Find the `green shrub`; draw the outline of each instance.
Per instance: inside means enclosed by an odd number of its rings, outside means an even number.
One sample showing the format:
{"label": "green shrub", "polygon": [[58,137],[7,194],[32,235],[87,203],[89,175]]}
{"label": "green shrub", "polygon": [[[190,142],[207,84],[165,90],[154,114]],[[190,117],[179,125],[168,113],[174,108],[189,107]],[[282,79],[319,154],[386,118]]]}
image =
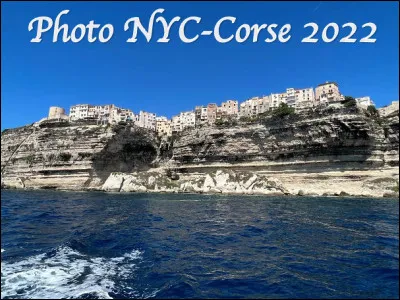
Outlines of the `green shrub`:
{"label": "green shrub", "polygon": [[238,119],[242,122],[251,123],[249,122],[253,122],[257,119],[256,118],[250,117],[240,117],[240,119]]}
{"label": "green shrub", "polygon": [[64,153],[60,153],[58,156],[58,159],[61,161],[69,161],[71,159],[72,155],[70,153],[62,152]]}
{"label": "green shrub", "polygon": [[281,103],[279,106],[279,107],[272,111],[272,115],[276,117],[282,118],[288,115],[291,115],[295,113],[295,109],[293,107],[289,107],[286,103]]}
{"label": "green shrub", "polygon": [[393,191],[397,193],[399,193],[399,183],[398,181],[395,187],[393,187]]}
{"label": "green shrub", "polygon": [[51,153],[46,156],[46,160],[50,162],[51,161],[53,161],[56,157],[57,156],[53,153]]}
{"label": "green shrub", "polygon": [[357,106],[357,101],[351,96],[345,96],[345,100],[341,102],[344,106],[345,107],[353,107]]}
{"label": "green shrub", "polygon": [[233,119],[231,122],[232,125],[236,126],[238,123],[237,119]]}
{"label": "green shrub", "polygon": [[367,107],[367,110],[371,115],[375,117],[379,117],[379,111],[377,110],[375,106],[371,105]]}
{"label": "green shrub", "polygon": [[367,107],[367,111],[371,113],[376,114],[378,111],[374,105],[371,105]]}
{"label": "green shrub", "polygon": [[26,163],[30,165],[30,167],[33,163],[35,159],[35,155],[30,155],[26,157],[25,158]]}
{"label": "green shrub", "polygon": [[263,119],[266,118],[272,114],[272,110],[268,111],[267,111],[260,114],[258,116],[259,119]]}
{"label": "green shrub", "polygon": [[222,119],[218,119],[215,121],[215,125],[217,126],[221,126],[224,125],[224,121]]}
{"label": "green shrub", "polygon": [[8,151],[12,152],[15,151],[18,147],[18,145],[14,145],[12,146],[8,146]]}
{"label": "green shrub", "polygon": [[78,155],[79,157],[84,158],[90,157],[93,155],[91,153],[85,152],[79,152]]}
{"label": "green shrub", "polygon": [[344,107],[355,107],[357,106],[357,102],[356,100],[352,100],[346,101],[346,99],[343,103]]}

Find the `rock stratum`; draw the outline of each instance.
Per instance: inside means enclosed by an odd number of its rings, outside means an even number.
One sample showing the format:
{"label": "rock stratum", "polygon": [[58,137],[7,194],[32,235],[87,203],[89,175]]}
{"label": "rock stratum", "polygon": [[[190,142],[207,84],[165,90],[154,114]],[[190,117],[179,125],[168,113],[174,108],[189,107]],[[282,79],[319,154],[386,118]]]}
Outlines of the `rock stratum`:
{"label": "rock stratum", "polygon": [[1,167],[3,188],[31,188],[81,190],[99,190],[117,192],[185,192],[235,194],[361,196],[377,197],[398,195],[399,175],[399,122],[398,113],[381,119],[355,107],[315,109],[284,117],[268,116],[253,123],[243,123],[233,126],[208,126],[187,130],[171,138],[160,138],[153,132],[128,124],[115,126],[60,123],[49,122],[2,131],[1,139]]}

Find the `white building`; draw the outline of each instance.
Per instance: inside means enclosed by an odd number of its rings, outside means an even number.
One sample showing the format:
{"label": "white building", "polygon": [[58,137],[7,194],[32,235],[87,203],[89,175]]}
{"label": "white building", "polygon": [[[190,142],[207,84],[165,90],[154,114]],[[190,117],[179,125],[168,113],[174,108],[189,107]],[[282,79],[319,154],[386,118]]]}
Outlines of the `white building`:
{"label": "white building", "polygon": [[88,117],[89,113],[89,109],[90,105],[88,104],[78,104],[80,105],[71,106],[70,108],[69,117],[71,121],[75,121],[80,119],[84,119]]}
{"label": "white building", "polygon": [[115,112],[114,111],[118,109],[115,105],[111,104],[107,105],[98,105],[89,107],[89,111],[88,116],[92,118],[96,118],[103,123],[113,123],[115,122],[117,117]]}
{"label": "white building", "polygon": [[296,109],[306,108],[313,107],[315,104],[315,97],[314,90],[311,86],[310,88],[298,89],[295,90],[295,105]]}
{"label": "white building", "polygon": [[157,117],[156,118],[156,122],[167,122],[168,120],[168,118],[164,116],[159,116]]}
{"label": "white building", "polygon": [[101,123],[105,124],[109,123],[114,124],[122,121],[123,122],[129,121],[135,119],[135,115],[131,110],[117,107],[113,104],[105,105],[100,105],[78,104],[80,105],[71,106],[70,111],[70,115],[69,117],[71,121],[75,121],[85,119],[89,119],[96,120]]}
{"label": "white building", "polygon": [[192,111],[187,111],[189,112],[182,112],[178,115],[172,117],[171,124],[172,131],[173,133],[180,132],[187,128],[194,128],[196,124],[196,113]]}
{"label": "white building", "polygon": [[264,97],[259,97],[257,100],[257,113],[260,114],[268,111],[269,109],[270,111],[271,96],[262,96]]}
{"label": "white building", "polygon": [[200,117],[201,123],[208,123],[208,111],[207,107],[202,107],[201,109],[201,113]]}
{"label": "white building", "polygon": [[287,93],[274,93],[270,95],[270,103],[269,107],[272,109],[279,107],[281,103],[286,103],[287,101]]}
{"label": "white building", "polygon": [[254,97],[245,101],[240,104],[240,108],[239,115],[241,117],[254,117],[258,115],[259,114],[266,112],[270,109],[271,101],[271,97],[273,96],[264,96],[262,97]]}
{"label": "white building", "polygon": [[286,91],[286,104],[291,107],[295,107],[296,105],[296,90],[293,88],[288,88]]}
{"label": "white building", "polygon": [[281,103],[286,103],[289,107],[293,107],[297,109],[311,107],[315,105],[315,96],[313,88],[301,88],[303,89],[288,88],[285,93],[271,94],[270,99],[270,108],[275,108],[279,107]]}
{"label": "white building", "polygon": [[396,101],[391,101],[393,102],[389,105],[383,107],[379,109],[378,109],[380,116],[387,116],[392,114],[396,112],[398,113],[399,111],[399,102],[398,100]]}
{"label": "white building", "polygon": [[195,127],[195,123],[196,117],[194,112],[192,111],[188,111],[190,112],[182,112],[180,113],[181,129],[183,130],[187,128],[193,128]]}
{"label": "white building", "polygon": [[208,122],[208,118],[207,107],[205,106],[196,106],[195,109],[195,124],[196,126],[205,124]]}
{"label": "white building", "polygon": [[253,98],[246,100],[240,104],[240,108],[239,115],[241,118],[249,118],[253,117],[257,115],[258,97],[253,97]]}
{"label": "white building", "polygon": [[368,108],[368,106],[375,106],[373,101],[371,100],[369,96],[364,96],[366,97],[355,98],[356,102],[357,100],[357,105],[363,108]]}
{"label": "white building", "polygon": [[182,132],[180,131],[182,131],[181,120],[181,116],[179,115],[177,115],[172,117],[171,125],[172,129],[172,133]]}
{"label": "white building", "polygon": [[[135,116],[133,112],[129,109],[125,109],[116,107],[113,107],[110,112],[108,117],[109,119],[109,123],[115,124],[116,123],[122,122],[135,121]],[[107,118],[107,114],[103,114],[104,118]]]}
{"label": "white building", "polygon": [[135,116],[135,125],[137,125],[139,127],[145,128],[156,131],[156,114],[143,111],[142,112],[141,110],[139,114]]}

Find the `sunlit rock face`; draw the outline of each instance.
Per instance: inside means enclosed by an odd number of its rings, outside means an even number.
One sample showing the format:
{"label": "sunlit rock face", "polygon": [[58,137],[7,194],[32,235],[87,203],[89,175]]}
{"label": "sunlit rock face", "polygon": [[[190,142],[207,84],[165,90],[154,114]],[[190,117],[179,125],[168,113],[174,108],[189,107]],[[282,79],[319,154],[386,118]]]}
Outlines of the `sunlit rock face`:
{"label": "sunlit rock face", "polygon": [[80,189],[100,186],[112,171],[131,172],[135,170],[145,170],[149,168],[152,161],[156,158],[158,149],[158,142],[154,133],[137,127],[129,126],[112,126],[84,125],[74,126],[62,124],[47,124],[41,127],[29,126],[8,130],[2,133],[1,140],[1,155],[2,185],[14,187],[24,187]]}
{"label": "sunlit rock face", "polygon": [[99,189],[107,191],[134,192],[179,192],[267,194],[324,195],[352,195],[375,196],[390,195],[398,191],[399,135],[399,119],[397,114],[382,118],[375,118],[358,108],[326,109],[310,110],[281,118],[268,116],[254,123],[241,123],[231,127],[208,126],[185,131],[171,138],[160,138],[153,132],[131,125],[103,126],[94,125],[46,124],[39,126],[28,126],[4,131],[2,135],[1,160],[3,187],[26,188]]}
{"label": "sunlit rock face", "polygon": [[185,166],[194,165],[200,166],[216,163],[228,163],[232,164],[245,163],[257,163],[269,165],[270,168],[281,169],[281,165],[288,166],[313,164],[316,169],[320,166],[325,168],[353,168],[355,164],[361,164],[365,167],[369,168],[398,165],[398,118],[386,119],[384,124],[380,124],[361,111],[354,109],[340,110],[323,110],[290,116],[283,119],[270,117],[255,124],[250,124],[246,126],[201,128],[190,131],[175,141],[173,149],[173,159],[177,164]]}

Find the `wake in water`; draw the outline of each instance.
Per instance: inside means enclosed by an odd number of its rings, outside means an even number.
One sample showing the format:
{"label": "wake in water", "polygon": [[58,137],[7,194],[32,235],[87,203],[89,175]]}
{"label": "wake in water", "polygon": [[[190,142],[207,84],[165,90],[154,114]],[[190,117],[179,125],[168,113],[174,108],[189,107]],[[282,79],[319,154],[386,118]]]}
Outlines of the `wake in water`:
{"label": "wake in water", "polygon": [[1,298],[32,298],[41,299],[74,298],[89,298],[112,299],[110,292],[116,292],[115,279],[119,280],[128,278],[135,269],[136,261],[141,258],[142,253],[136,250],[119,257],[110,258],[100,257],[90,257],[82,254],[67,246],[63,246],[51,252],[30,257],[18,262],[10,263],[6,262],[2,262],[1,267]]}
{"label": "wake in water", "polygon": [[391,199],[335,199],[274,197],[209,195],[124,194],[110,195],[103,193],[67,193],[59,191],[20,191],[2,190],[1,248],[5,250],[1,255],[2,265],[1,298],[65,298],[93,299],[97,298],[138,299],[148,298],[165,299],[261,298],[288,299],[294,298],[323,299],[399,299],[399,202]]}

